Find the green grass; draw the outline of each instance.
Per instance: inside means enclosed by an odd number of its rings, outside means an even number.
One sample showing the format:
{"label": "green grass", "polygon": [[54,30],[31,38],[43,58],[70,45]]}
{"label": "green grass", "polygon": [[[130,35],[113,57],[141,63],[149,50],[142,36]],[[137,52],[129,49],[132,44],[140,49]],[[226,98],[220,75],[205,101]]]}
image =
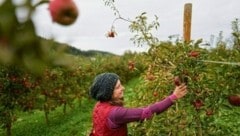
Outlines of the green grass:
{"label": "green grass", "polygon": [[[45,121],[45,119],[44,112],[40,111],[35,111],[32,113],[22,113],[18,115],[18,118],[16,122],[14,122],[12,130],[12,135],[15,136],[86,136],[89,131],[90,131],[91,127],[91,111],[93,107],[94,103],[94,101],[90,100],[83,100],[81,106],[77,106],[77,103],[74,109],[68,109],[66,114],[64,116],[62,107],[57,108],[55,111],[50,112],[49,117],[49,124],[47,125]],[[5,132],[2,130],[0,130],[0,136],[5,135]]]}
{"label": "green grass", "polygon": [[[94,100],[84,99],[79,107],[79,103],[76,103],[74,109],[67,108],[67,112],[64,116],[63,111],[63,107],[60,107],[55,110],[50,112],[49,117],[49,124],[47,125],[45,121],[44,111],[35,111],[31,113],[19,113],[17,116],[18,118],[16,122],[14,122],[12,129],[12,136],[85,136],[90,132],[91,128],[91,122],[92,118],[91,116],[93,107],[94,107],[95,102]],[[133,91],[132,90],[135,85],[139,83],[139,81],[137,77],[129,82],[125,85],[125,92],[126,100],[129,96],[133,95]],[[1,129],[0,130],[0,136],[4,136],[5,135],[5,131]]]}

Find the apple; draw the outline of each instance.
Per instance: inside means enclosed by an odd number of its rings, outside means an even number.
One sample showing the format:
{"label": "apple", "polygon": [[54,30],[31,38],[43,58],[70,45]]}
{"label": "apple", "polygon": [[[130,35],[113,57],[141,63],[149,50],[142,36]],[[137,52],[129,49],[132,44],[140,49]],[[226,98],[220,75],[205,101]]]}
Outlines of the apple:
{"label": "apple", "polygon": [[174,78],[174,82],[175,86],[179,86],[181,83],[180,77],[179,76],[175,76]]}
{"label": "apple", "polygon": [[240,106],[240,95],[230,95],[229,97],[228,95],[228,100],[230,104],[236,106]]}
{"label": "apple", "polygon": [[114,38],[116,34],[114,31],[110,31],[107,33],[107,37]]}
{"label": "apple", "polygon": [[147,77],[148,80],[151,81],[155,80],[155,76],[152,74],[148,74]]}
{"label": "apple", "polygon": [[207,109],[206,111],[206,115],[209,116],[213,115],[213,110],[211,109]]}
{"label": "apple", "polygon": [[0,39],[0,46],[3,47],[7,47],[9,43],[9,41],[7,37],[1,36]]}
{"label": "apple", "polygon": [[195,51],[191,51],[188,55],[191,57],[198,57],[199,56],[199,52]]}
{"label": "apple", "polygon": [[135,63],[133,61],[129,61],[128,64],[128,69],[132,71],[132,69],[133,71],[135,67]]}
{"label": "apple", "polygon": [[153,96],[157,97],[158,96],[158,92],[156,91],[154,91],[153,94]]}
{"label": "apple", "polygon": [[78,9],[76,5],[73,1],[74,0],[50,0],[48,9],[49,9],[51,17],[52,17],[52,21],[62,25],[70,25],[74,23],[79,15]]}
{"label": "apple", "polygon": [[204,105],[202,100],[198,99],[194,101],[193,104],[196,110],[198,110]]}

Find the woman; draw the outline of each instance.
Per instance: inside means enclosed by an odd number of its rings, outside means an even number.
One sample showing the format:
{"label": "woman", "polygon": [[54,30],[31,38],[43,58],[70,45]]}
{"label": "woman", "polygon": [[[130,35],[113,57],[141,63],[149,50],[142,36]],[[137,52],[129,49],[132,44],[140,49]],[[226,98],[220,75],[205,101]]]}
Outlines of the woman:
{"label": "woman", "polygon": [[158,114],[164,111],[174,104],[174,100],[181,98],[187,93],[186,85],[182,84],[176,87],[172,94],[166,98],[158,102],[143,108],[127,108],[123,107],[124,89],[121,83],[117,74],[113,73],[103,73],[96,76],[90,88],[90,94],[92,98],[98,101],[95,106],[93,110],[93,127],[92,131],[90,135],[93,136],[127,136],[127,123],[136,121],[140,121],[151,118],[155,113]]}

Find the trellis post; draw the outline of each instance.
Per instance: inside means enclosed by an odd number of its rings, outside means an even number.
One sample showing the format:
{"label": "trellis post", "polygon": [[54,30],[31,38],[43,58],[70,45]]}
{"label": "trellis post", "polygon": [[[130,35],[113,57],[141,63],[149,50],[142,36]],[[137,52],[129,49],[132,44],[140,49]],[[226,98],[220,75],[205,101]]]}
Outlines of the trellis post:
{"label": "trellis post", "polygon": [[192,4],[190,3],[186,3],[184,6],[184,17],[183,28],[183,32],[184,42],[189,43],[191,39],[191,26],[192,10]]}

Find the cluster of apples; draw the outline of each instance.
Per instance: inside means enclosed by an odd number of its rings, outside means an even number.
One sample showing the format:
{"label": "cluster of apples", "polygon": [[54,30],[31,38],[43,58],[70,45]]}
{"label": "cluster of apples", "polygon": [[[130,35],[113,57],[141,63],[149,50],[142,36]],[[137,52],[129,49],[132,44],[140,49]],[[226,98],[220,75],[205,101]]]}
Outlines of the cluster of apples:
{"label": "cluster of apples", "polygon": [[[175,86],[179,86],[182,82],[183,83],[187,84],[188,82],[188,77],[186,76],[175,76],[174,78],[174,82]],[[196,108],[194,109],[198,111],[200,110],[203,105],[204,107],[204,102],[200,99],[196,99],[196,100],[192,102],[192,105]],[[213,115],[213,111],[212,109],[208,109],[205,111],[207,116],[209,116]],[[192,57],[196,57],[199,55],[197,54],[196,56],[195,52],[193,56],[191,55]]]}
{"label": "cluster of apples", "polygon": [[62,25],[70,25],[74,23],[79,15],[79,11],[74,1],[72,0],[50,0],[48,9],[49,9],[51,17],[52,17],[52,21]]}

